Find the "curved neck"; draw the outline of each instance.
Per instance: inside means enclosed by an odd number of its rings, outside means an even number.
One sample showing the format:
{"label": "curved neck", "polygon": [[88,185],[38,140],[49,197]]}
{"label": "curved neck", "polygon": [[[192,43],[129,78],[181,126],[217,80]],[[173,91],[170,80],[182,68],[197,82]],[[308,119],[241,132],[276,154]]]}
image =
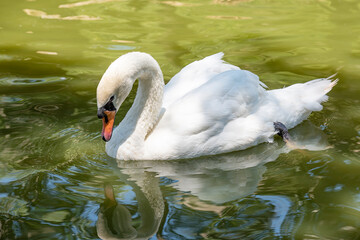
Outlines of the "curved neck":
{"label": "curved neck", "polygon": [[146,136],[152,129],[157,122],[159,117],[162,104],[163,93],[164,85],[163,77],[160,68],[158,72],[146,70],[137,78],[139,79],[137,93],[134,102],[132,106],[124,118],[123,122],[129,125],[134,125],[134,134],[144,140]]}
{"label": "curved neck", "polygon": [[[123,120],[115,130],[113,139],[109,143],[113,148],[112,149],[117,151],[116,154],[119,158],[118,154],[122,155],[121,158],[136,158],[136,153],[140,153],[146,137],[152,130],[159,118],[161,109],[164,87],[163,75],[157,62],[149,55],[145,55],[141,54],[136,58],[128,58],[127,65],[129,66],[127,74],[129,80],[129,84],[133,84],[138,78],[138,87],[136,96],[133,104]],[[117,150],[118,146],[122,149]]]}

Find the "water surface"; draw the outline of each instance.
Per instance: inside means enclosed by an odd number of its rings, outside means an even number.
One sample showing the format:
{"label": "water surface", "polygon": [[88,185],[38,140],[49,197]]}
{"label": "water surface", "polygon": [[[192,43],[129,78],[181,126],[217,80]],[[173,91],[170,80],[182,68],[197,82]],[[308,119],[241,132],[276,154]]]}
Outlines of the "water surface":
{"label": "water surface", "polygon": [[[154,239],[360,239],[360,234],[360,97],[360,3],[355,0],[283,1],[250,0],[168,1],[95,0],[85,1],[63,0],[1,0],[0,7],[0,167],[0,233],[2,239],[95,239],[112,237]],[[148,52],[159,61],[166,82],[186,64],[223,50],[226,61],[255,73],[272,89],[331,75],[336,73],[341,82],[330,92],[329,101],[324,104],[324,110],[312,114],[309,120],[289,132],[297,139],[307,145],[307,150],[290,150],[278,139],[272,144],[264,144],[244,151],[192,160],[119,162],[106,156],[100,135],[101,121],[97,119],[95,91],[98,82],[108,65],[119,56],[130,51]],[[119,113],[118,122],[129,108],[135,95],[134,90]]]}

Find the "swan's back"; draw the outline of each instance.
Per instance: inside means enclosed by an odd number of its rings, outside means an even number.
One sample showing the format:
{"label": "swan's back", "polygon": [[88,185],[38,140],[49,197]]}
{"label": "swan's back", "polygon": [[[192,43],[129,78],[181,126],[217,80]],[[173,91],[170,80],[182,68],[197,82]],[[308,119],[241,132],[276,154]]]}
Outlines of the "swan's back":
{"label": "swan's back", "polygon": [[240,70],[240,68],[236,66],[226,63],[221,59],[225,54],[221,52],[207,57],[201,60],[193,62],[186,66],[178,73],[166,84],[164,94],[163,103],[163,107],[167,107],[177,100],[196,88],[202,85],[218,74],[230,70]]}

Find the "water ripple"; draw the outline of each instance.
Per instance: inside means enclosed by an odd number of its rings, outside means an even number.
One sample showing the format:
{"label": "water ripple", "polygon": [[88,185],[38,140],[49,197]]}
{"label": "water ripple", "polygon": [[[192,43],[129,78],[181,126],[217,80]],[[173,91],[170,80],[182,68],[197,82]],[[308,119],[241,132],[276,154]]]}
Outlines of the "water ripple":
{"label": "water ripple", "polygon": [[59,106],[55,105],[37,105],[39,106],[35,106],[34,109],[40,112],[46,112],[59,110]]}
{"label": "water ripple", "polygon": [[0,83],[6,85],[33,85],[47,83],[59,82],[67,80],[67,78],[65,77],[53,77],[35,78],[25,78],[11,77],[8,77],[4,78],[0,78]]}
{"label": "water ripple", "polygon": [[18,97],[5,96],[1,96],[3,97],[0,97],[0,103],[10,103],[19,102],[23,101],[23,99]]}
{"label": "water ripple", "polygon": [[30,16],[39,17],[42,19],[49,19],[68,20],[85,20],[89,21],[97,20],[101,20],[101,18],[99,17],[93,17],[85,15],[70,16],[64,17],[58,14],[47,14],[46,12],[34,9],[23,9],[23,10],[26,14]]}

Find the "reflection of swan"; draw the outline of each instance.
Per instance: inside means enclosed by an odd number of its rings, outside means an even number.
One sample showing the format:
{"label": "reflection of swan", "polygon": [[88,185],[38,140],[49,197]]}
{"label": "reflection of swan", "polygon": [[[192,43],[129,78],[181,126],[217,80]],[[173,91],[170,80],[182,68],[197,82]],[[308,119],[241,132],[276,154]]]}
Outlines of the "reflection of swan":
{"label": "reflection of swan", "polygon": [[98,236],[104,240],[109,239],[148,239],[156,233],[159,227],[164,211],[164,205],[162,195],[158,184],[158,180],[153,173],[141,173],[136,175],[136,184],[128,182],[133,188],[138,202],[138,211],[141,217],[141,226],[136,229],[132,226],[132,222],[131,215],[128,209],[122,205],[117,203],[114,195],[112,186],[110,184],[106,184],[104,188],[105,194],[105,201],[101,206],[99,211],[97,224],[96,224]]}
{"label": "reflection of swan", "polygon": [[[166,177],[175,180],[174,187],[181,191],[188,192],[202,200],[210,201],[219,204],[241,198],[254,192],[262,176],[266,169],[263,164],[276,160],[281,153],[286,153],[290,151],[287,145],[281,142],[279,147],[278,143],[272,144],[262,144],[253,148],[237,152],[213,156],[204,157],[195,159],[171,161],[118,161],[117,164],[125,172],[131,172],[136,170],[138,173],[142,172],[155,172],[158,177]],[[296,144],[304,149],[313,150],[324,150],[328,147],[325,135],[318,129],[313,126],[307,121],[291,131],[292,138]]]}
{"label": "reflection of swan", "polygon": [[[133,188],[137,198],[142,221],[148,225],[147,235],[142,232],[141,236],[152,236],[157,231],[164,212],[164,207],[158,181],[158,177],[165,177],[174,180],[172,186],[182,192],[189,193],[182,203],[196,211],[210,211],[221,215],[226,207],[224,203],[240,199],[254,193],[266,169],[265,163],[276,160],[281,153],[286,153],[291,150],[284,142],[272,144],[262,144],[253,148],[233,153],[194,159],[170,161],[125,161],[119,160],[112,162],[116,173],[123,178],[123,174],[128,175],[127,181]],[[135,239],[140,230],[135,231],[130,224],[130,214],[123,207],[110,199],[115,199],[111,193],[102,206],[97,226],[99,236],[104,239],[120,239],[126,236],[130,239]],[[320,150],[327,148],[327,142],[323,133],[306,122],[290,132],[294,142],[303,149]],[[274,215],[271,226],[276,234],[280,233],[280,227],[286,218],[291,205],[286,198],[279,196],[256,195],[255,197],[263,200],[274,206]],[[112,218],[110,223],[109,219],[109,212]],[[117,166],[121,169],[121,173],[117,170]],[[186,227],[186,222],[181,225]],[[113,227],[107,227],[111,223]],[[151,213],[146,214],[145,210]]]}
{"label": "reflection of swan", "polygon": [[[206,155],[213,155],[248,148],[262,142],[271,141],[275,132],[273,123],[278,121],[292,128],[307,118],[312,111],[322,110],[321,102],[327,99],[326,93],[337,83],[328,79],[323,79],[311,81],[304,84],[296,84],[284,89],[266,91],[256,75],[232,65],[224,63],[221,59],[223,54],[219,53],[188,65],[179,73],[164,87],[163,77],[159,65],[149,54],[134,52],[122,56],[112,63],[104,74],[97,88],[97,94],[98,116],[103,119],[103,127],[102,136],[105,141],[109,141],[106,145],[106,150],[109,155],[121,159],[168,159],[191,158]],[[111,139],[115,114],[129,93],[136,79],[139,79],[138,91],[133,105],[124,119],[114,131]]]}

